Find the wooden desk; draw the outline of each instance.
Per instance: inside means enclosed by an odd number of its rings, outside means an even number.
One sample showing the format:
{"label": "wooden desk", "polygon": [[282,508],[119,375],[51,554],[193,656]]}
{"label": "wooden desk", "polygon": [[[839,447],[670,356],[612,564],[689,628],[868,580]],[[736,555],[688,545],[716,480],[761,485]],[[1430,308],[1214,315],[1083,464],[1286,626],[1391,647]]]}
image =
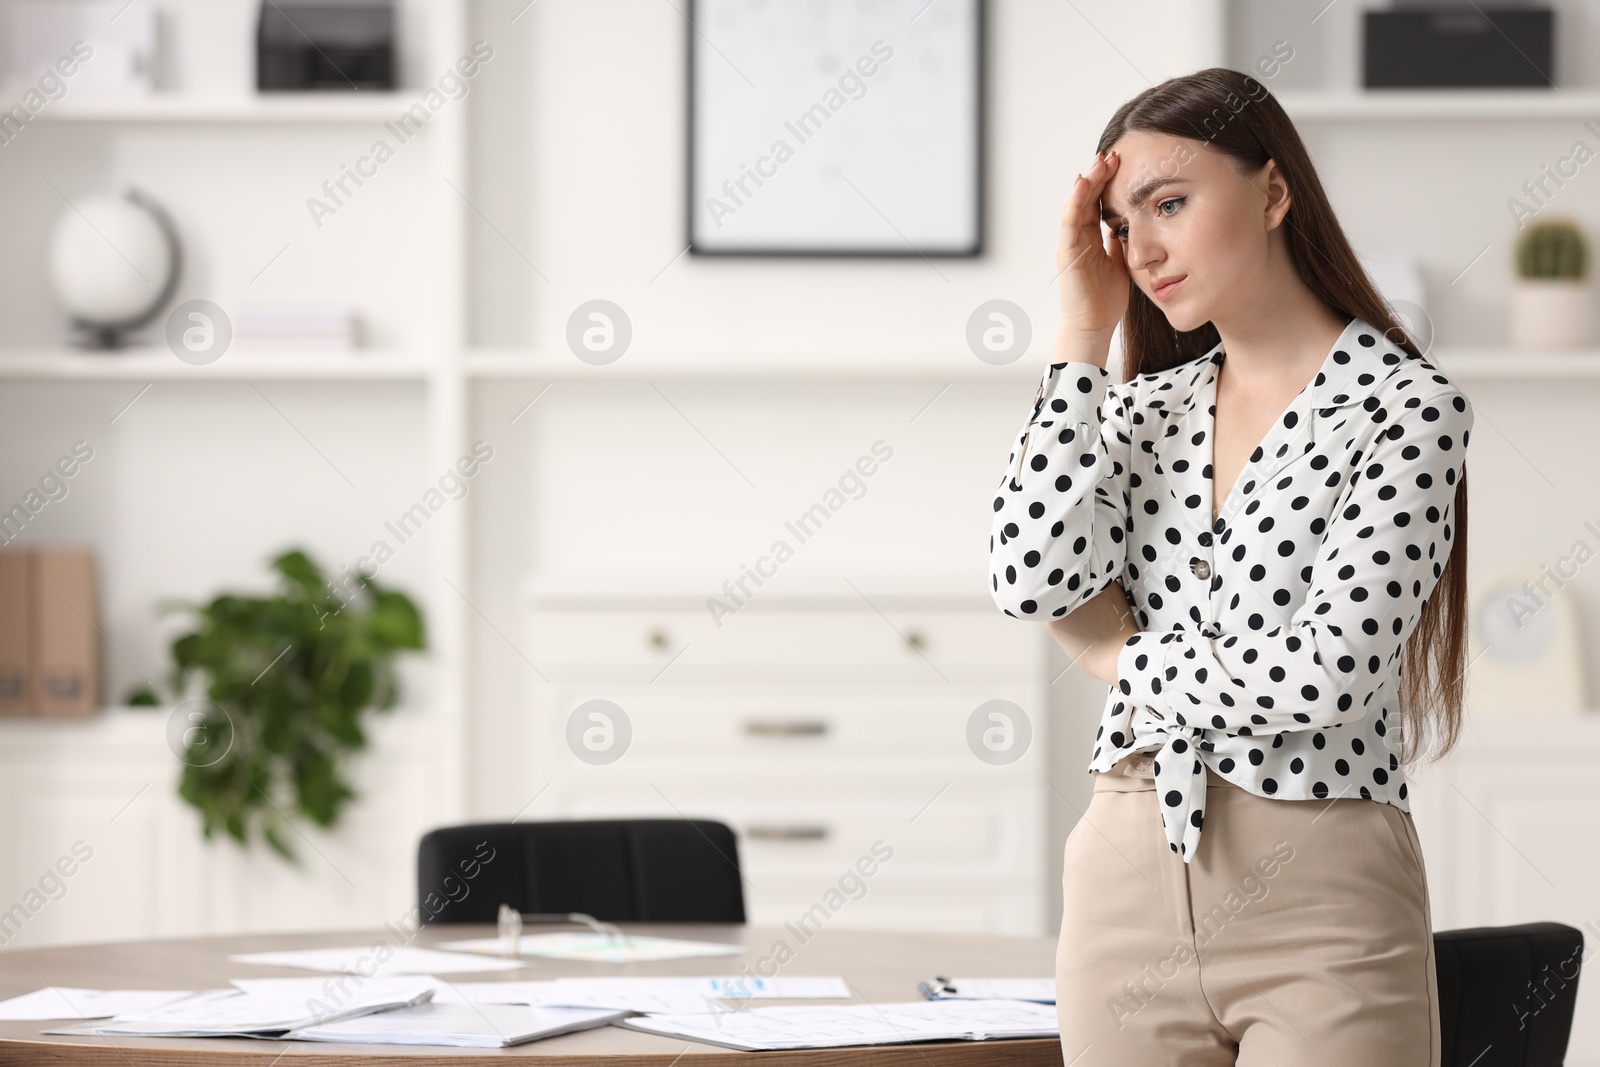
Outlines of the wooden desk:
{"label": "wooden desk", "polygon": [[[531,1058],[548,1067],[617,1067],[624,1064],[663,1067],[730,1067],[759,1061],[773,1067],[962,1067],[981,1064],[1014,1067],[1061,1067],[1059,1040],[1015,1040],[747,1053],[609,1027],[493,1050],[216,1039],[161,1039],[50,1036],[38,1033],[61,1022],[0,1022],[0,1065],[92,1064],[107,1067],[197,1067],[214,1064],[292,1067],[354,1063],[362,1066],[502,1063],[507,1056]],[[966,935],[854,931],[824,928],[803,943],[790,929],[735,926],[636,926],[629,931],[742,944],[744,955],[615,966],[535,959],[526,970],[465,974],[464,981],[533,980],[566,976],[708,974],[840,975],[868,1002],[919,1000],[916,981],[931,976],[1045,976],[1053,973],[1054,940],[1041,938],[995,938]],[[50,985],[92,988],[217,988],[238,977],[310,976],[316,972],[230,963],[229,954],[283,949],[403,943],[396,931],[354,932],[145,941],[0,952],[0,999]],[[424,947],[445,940],[494,935],[486,926],[423,927],[407,944]],[[782,940],[794,954],[779,971],[757,967]]]}

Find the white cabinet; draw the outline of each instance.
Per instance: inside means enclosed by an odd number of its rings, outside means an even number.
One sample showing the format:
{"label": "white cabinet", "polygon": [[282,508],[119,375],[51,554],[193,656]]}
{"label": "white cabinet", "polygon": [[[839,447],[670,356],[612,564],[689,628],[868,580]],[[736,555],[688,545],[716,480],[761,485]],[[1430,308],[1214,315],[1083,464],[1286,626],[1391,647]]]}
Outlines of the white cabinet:
{"label": "white cabinet", "polygon": [[55,943],[232,933],[370,928],[403,918],[415,902],[415,849],[420,835],[445,820],[439,814],[449,797],[438,755],[448,750],[415,707],[372,716],[369,749],[351,762],[349,774],[359,796],[334,831],[322,831],[297,814],[286,837],[300,857],[300,865],[288,865],[260,843],[245,851],[224,836],[203,843],[198,815],[175,794],[181,763],[166,741],[170,709],[110,709],[92,720],[0,720],[0,929],[0,947],[29,948]]}
{"label": "white cabinet", "polygon": [[[530,687],[526,791],[536,798],[522,818],[701,817],[725,821],[738,833],[749,920],[763,925],[797,922],[823,900],[829,920],[848,925],[1037,935],[1046,931],[1046,842],[1045,632],[998,614],[982,590],[945,591],[915,580],[863,595],[783,594],[771,589],[718,624],[705,607],[705,585],[668,589],[609,576],[591,583],[570,577],[529,583],[525,648],[543,680]],[[849,875],[877,847],[870,878]]]}
{"label": "white cabinet", "polygon": [[[1457,748],[1442,761],[1408,770],[1413,784],[1412,806],[1427,869],[1435,929],[1507,925],[1538,921],[1562,922],[1583,931],[1586,962],[1600,949],[1600,731],[1600,712],[1567,717],[1528,712],[1519,715],[1469,718]],[[1600,1067],[1600,984],[1586,975],[1579,983],[1577,1010],[1566,1062],[1573,1067]]]}

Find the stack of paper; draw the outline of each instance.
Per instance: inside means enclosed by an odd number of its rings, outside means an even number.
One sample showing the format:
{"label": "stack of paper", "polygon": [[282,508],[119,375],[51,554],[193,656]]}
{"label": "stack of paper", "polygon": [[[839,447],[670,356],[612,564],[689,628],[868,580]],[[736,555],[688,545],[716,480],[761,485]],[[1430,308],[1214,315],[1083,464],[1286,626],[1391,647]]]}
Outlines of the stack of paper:
{"label": "stack of paper", "polygon": [[299,1028],[417,1005],[432,997],[434,980],[426,978],[372,978],[342,994],[311,998],[289,991],[253,992],[231,989],[202,992],[159,1008],[121,1014],[112,1019],[44,1032],[56,1034],[84,1034],[105,1036],[220,1037],[261,1037],[280,1038]]}
{"label": "stack of paper", "polygon": [[72,1019],[91,1019],[106,1018],[127,1013],[148,1012],[196,995],[195,991],[149,990],[102,990],[66,987],[47,987],[39,990],[0,1002],[0,1021]]}
{"label": "stack of paper", "polygon": [[782,1006],[738,1009],[711,1015],[646,1015],[621,1020],[617,1025],[652,1033],[735,1049],[761,1051],[943,1041],[1058,1036],[1056,1011],[1047,1005],[1011,1000],[954,1000],[834,1006]]}
{"label": "stack of paper", "polygon": [[606,1025],[628,1014],[623,1010],[486,1004],[478,1005],[425,1003],[417,1006],[304,1028],[289,1035],[294,1038],[314,1041],[474,1047],[506,1047],[548,1037]]}

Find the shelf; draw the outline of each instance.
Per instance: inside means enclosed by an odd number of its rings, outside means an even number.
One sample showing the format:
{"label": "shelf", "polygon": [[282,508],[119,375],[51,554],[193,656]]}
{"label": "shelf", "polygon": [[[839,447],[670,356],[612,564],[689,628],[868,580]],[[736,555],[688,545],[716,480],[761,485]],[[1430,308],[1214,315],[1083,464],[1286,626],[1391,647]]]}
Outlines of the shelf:
{"label": "shelf", "polygon": [[377,350],[337,351],[282,351],[243,349],[225,355],[215,363],[201,366],[186,364],[164,349],[138,348],[109,353],[88,353],[66,350],[0,352],[0,380],[90,381],[207,380],[240,381],[248,380],[421,381],[427,377],[430,365],[417,356]]}
{"label": "shelf", "polygon": [[653,379],[814,380],[901,380],[940,381],[952,379],[1036,380],[1042,375],[1044,355],[1032,352],[1006,367],[986,364],[970,354],[961,352],[876,354],[831,353],[818,356],[792,352],[753,352],[736,355],[689,355],[630,351],[613,364],[598,366],[587,364],[568,353],[539,354],[527,349],[470,349],[465,361],[468,375],[479,379],[604,379],[645,381]]}
{"label": "shelf", "polygon": [[64,741],[81,742],[91,739],[100,743],[115,743],[122,746],[165,747],[164,732],[166,721],[174,709],[170,707],[132,707],[124,705],[106,705],[91,715],[71,716],[10,715],[0,717],[0,737],[7,751],[16,752],[18,748],[58,744]]}
{"label": "shelf", "polygon": [[1600,90],[1555,90],[1530,88],[1526,89],[1379,89],[1352,91],[1284,92],[1277,97],[1292,120],[1344,121],[1359,122],[1390,120],[1519,120],[1536,119],[1567,120],[1600,117]]}
{"label": "shelf", "polygon": [[[474,350],[468,352],[464,364],[467,377],[483,380],[519,379],[647,381],[651,380],[944,381],[1036,381],[1043,372],[1043,357],[1031,354],[1008,366],[993,366],[961,354],[843,357],[836,354],[810,360],[792,353],[735,358],[628,354],[614,364],[596,367],[570,357],[536,356],[525,350]],[[240,349],[207,366],[188,365],[161,348],[138,348],[103,354],[64,349],[0,352],[0,381],[59,381],[204,380],[421,381],[450,365],[441,357],[387,350],[331,350],[327,351]],[[1461,380],[1600,381],[1600,349],[1530,352],[1507,348],[1448,348],[1435,350],[1430,358],[1444,373]]]}
{"label": "shelf", "polygon": [[70,97],[48,104],[36,117],[49,121],[101,122],[242,123],[302,122],[317,123],[391,122],[416,101],[403,92],[353,91],[345,92],[265,94],[235,97],[201,96],[176,93],[159,93],[143,96]]}
{"label": "shelf", "polygon": [[[810,360],[794,353],[754,356],[740,362],[729,357],[695,357],[629,353],[611,366],[591,366],[569,356],[536,355],[526,350],[479,350],[470,352],[466,360],[467,373],[473,378],[591,379],[646,380],[658,378],[760,380],[766,379],[861,380],[1037,379],[1043,372],[1045,356],[1031,353],[1012,364],[998,368],[961,354],[842,357],[836,354]],[[1448,374],[1463,379],[1600,380],[1600,349],[1530,352],[1507,348],[1451,348],[1435,350],[1432,361]]]}
{"label": "shelf", "polygon": [[1600,380],[1600,349],[1576,349],[1569,351],[1525,351],[1509,348],[1440,348],[1429,356],[1430,361],[1449,377],[1465,380],[1481,379],[1492,380],[1566,381]]}

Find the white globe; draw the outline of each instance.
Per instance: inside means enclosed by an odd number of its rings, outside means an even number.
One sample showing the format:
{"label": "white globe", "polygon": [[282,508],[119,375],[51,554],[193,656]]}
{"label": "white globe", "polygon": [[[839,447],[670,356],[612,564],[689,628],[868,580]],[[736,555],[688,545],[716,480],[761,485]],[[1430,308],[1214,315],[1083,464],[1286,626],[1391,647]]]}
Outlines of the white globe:
{"label": "white globe", "polygon": [[167,278],[174,267],[172,249],[158,219],[144,207],[119,195],[106,194],[87,197],[62,212],[53,228],[48,249],[48,276],[56,293],[71,315],[94,325],[113,325],[132,320],[151,310],[162,297]]}

